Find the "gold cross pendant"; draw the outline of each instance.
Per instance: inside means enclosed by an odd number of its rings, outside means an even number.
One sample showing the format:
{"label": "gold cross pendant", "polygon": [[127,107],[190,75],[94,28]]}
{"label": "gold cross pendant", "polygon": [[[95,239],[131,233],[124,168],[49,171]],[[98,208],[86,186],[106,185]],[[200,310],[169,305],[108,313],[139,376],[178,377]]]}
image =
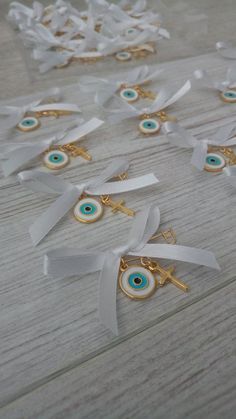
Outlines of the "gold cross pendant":
{"label": "gold cross pendant", "polygon": [[119,211],[129,216],[134,216],[136,212],[124,206],[125,202],[124,200],[117,201],[113,201],[110,197],[109,195],[104,195],[102,196],[101,197],[101,202],[106,206],[108,206],[112,208],[112,212],[114,213],[118,211]]}
{"label": "gold cross pendant", "polygon": [[164,286],[166,282],[170,282],[181,290],[185,292],[187,292],[189,288],[186,284],[174,276],[175,268],[172,266],[167,269],[162,268],[159,264],[156,264],[156,266],[155,270],[160,276],[159,282],[160,286]]}

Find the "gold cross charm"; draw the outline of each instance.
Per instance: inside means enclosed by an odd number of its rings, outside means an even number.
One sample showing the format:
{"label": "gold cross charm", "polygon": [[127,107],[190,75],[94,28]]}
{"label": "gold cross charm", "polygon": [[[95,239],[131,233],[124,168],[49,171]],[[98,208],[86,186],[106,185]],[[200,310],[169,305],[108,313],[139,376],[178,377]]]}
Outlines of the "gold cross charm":
{"label": "gold cross charm", "polygon": [[129,216],[134,216],[136,212],[124,206],[125,202],[126,201],[122,200],[118,202],[111,200],[110,196],[108,195],[104,195],[102,196],[101,197],[101,201],[103,204],[112,208],[112,212],[115,213],[115,212],[120,211],[125,214]]}
{"label": "gold cross charm", "polygon": [[185,292],[187,292],[189,288],[185,283],[181,281],[173,275],[175,269],[173,266],[165,270],[158,264],[156,264],[156,268],[155,270],[160,274],[160,278],[159,282],[160,286],[164,286],[167,281],[170,282],[181,290]]}
{"label": "gold cross charm", "polygon": [[67,144],[61,147],[62,151],[67,151],[74,157],[79,156],[85,159],[86,160],[90,161],[92,160],[92,156],[89,154],[85,148],[79,147],[73,144]]}

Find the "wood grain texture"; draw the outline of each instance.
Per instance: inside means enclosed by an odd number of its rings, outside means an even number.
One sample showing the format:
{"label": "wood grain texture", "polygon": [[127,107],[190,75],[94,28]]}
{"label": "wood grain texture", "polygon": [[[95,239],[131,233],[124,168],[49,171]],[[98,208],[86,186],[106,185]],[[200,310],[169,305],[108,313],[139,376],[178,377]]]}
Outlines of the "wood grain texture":
{"label": "wood grain texture", "polygon": [[[230,282],[235,274],[236,261],[233,252],[235,248],[235,195],[222,175],[214,176],[205,172],[198,173],[189,165],[190,151],[178,150],[170,146],[163,135],[157,139],[138,136],[135,120],[112,127],[101,127],[99,136],[94,134],[88,142],[95,157],[93,164],[81,162],[78,166],[66,169],[61,176],[75,183],[96,175],[113,157],[125,155],[131,162],[130,177],[154,171],[161,180],[160,185],[142,191],[126,194],[127,205],[136,210],[143,208],[145,204],[155,202],[160,206],[162,217],[162,227],[172,226],[176,230],[179,243],[214,250],[222,267],[222,273],[177,263],[177,274],[191,286],[191,292],[186,296],[170,285],[145,302],[131,302],[119,292],[118,299],[118,311],[121,335],[116,339],[99,324],[97,317],[97,275],[91,275],[81,279],[53,280],[42,275],[42,256],[48,249],[63,245],[104,249],[125,242],[132,221],[121,214],[114,216],[108,210],[101,222],[89,226],[76,223],[72,215],[68,214],[36,250],[32,247],[27,230],[30,223],[48,206],[52,199],[32,193],[19,185],[14,177],[2,180],[1,185],[2,198],[1,209],[2,223],[0,228],[2,245],[3,275],[1,283],[2,312],[1,323],[1,375],[2,385],[0,401],[5,404],[27,392],[33,386],[45,381],[48,377],[58,374],[78,362],[82,362],[121,340],[142,330]],[[180,102],[172,107],[171,111],[185,126],[194,127],[192,131],[202,137],[233,120],[231,107],[222,103],[214,93],[193,91]],[[165,78],[173,79],[173,69],[178,68],[175,84],[179,84],[189,76],[195,67],[213,66],[216,74],[225,72],[225,64],[214,54],[212,55],[166,64]],[[88,97],[78,96],[74,86],[66,89],[67,97],[76,102],[82,103],[84,112],[88,116],[98,112]],[[57,126],[64,126],[61,118]],[[47,132],[46,120],[43,133]]]}
{"label": "wood grain texture", "polygon": [[85,419],[105,419],[130,418],[141,419],[145,417],[159,419],[165,418],[180,419],[184,417],[195,419],[206,417],[210,419],[231,419],[235,416],[236,403],[235,376],[236,372],[235,353],[235,328],[236,320],[235,301],[236,283],[224,287],[221,290],[160,322],[150,328],[83,364],[78,366],[58,377],[53,377],[50,382],[35,390],[3,409],[3,417],[12,419],[27,418],[61,419],[67,417]]}
{"label": "wood grain texture", "polygon": [[[185,417],[195,419],[208,415],[213,419],[231,419],[234,405],[235,372],[232,367],[234,359],[232,346],[235,339],[233,301],[236,262],[235,253],[235,207],[236,195],[223,176],[196,172],[190,165],[190,151],[173,148],[162,135],[157,139],[140,137],[135,120],[114,126],[104,125],[98,132],[89,136],[85,143],[95,160],[90,164],[78,159],[59,175],[76,184],[97,174],[116,156],[126,156],[131,163],[129,177],[154,171],[162,183],[157,186],[139,192],[123,194],[128,206],[137,210],[152,202],[158,203],[161,210],[161,228],[172,226],[176,231],[179,244],[214,250],[222,269],[221,273],[185,264],[177,264],[177,275],[190,285],[190,293],[186,295],[169,285],[145,302],[134,302],[127,299],[122,293],[118,292],[118,314],[120,329],[120,338],[114,338],[99,323],[97,316],[97,275],[61,280],[43,277],[42,260],[46,250],[64,245],[82,248],[106,249],[125,242],[132,220],[120,214],[113,215],[107,210],[104,218],[98,223],[87,226],[76,223],[71,213],[66,216],[40,246],[33,248],[27,230],[29,225],[53,201],[50,197],[34,194],[20,186],[14,176],[0,181],[0,228],[1,260],[0,283],[0,406],[5,406],[0,413],[3,418],[99,418],[142,417],[179,419]],[[236,105],[224,105],[215,92],[194,90],[170,109],[170,113],[177,116],[182,125],[202,139],[218,128],[235,120]],[[4,23],[0,30],[3,35],[0,45],[6,54],[0,64],[1,99],[27,94],[53,86],[52,82],[62,85],[76,81],[78,76],[69,76],[63,69],[61,80],[51,74],[48,78],[39,78],[32,83],[10,28]],[[177,86],[190,77],[196,68],[204,67],[219,77],[225,74],[228,63],[214,53],[176,61],[171,52],[165,59],[170,62],[160,64],[165,70],[162,80],[152,86],[157,92],[161,84],[169,82]],[[74,84],[64,88],[66,100],[80,104],[87,119],[93,115],[105,116],[92,102],[92,96],[82,94]],[[44,121],[40,132],[36,132],[31,136],[36,140],[63,128],[68,119],[64,118],[57,121]],[[219,22],[221,5],[217,13],[211,15],[212,21]],[[210,44],[217,37],[211,26]],[[207,1],[206,10],[212,5],[212,1]]]}

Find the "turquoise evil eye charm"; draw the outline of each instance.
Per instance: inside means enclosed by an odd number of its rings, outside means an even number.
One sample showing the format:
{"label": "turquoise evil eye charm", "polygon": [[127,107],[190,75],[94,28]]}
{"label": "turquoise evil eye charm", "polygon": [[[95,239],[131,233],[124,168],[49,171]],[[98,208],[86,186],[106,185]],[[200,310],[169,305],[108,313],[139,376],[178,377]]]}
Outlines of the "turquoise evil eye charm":
{"label": "turquoise evil eye charm", "polygon": [[144,299],[150,297],[155,291],[157,286],[157,282],[151,272],[145,268],[140,266],[132,266],[120,274],[119,280],[119,284],[121,289],[129,298],[134,299]]}
{"label": "turquoise evil eye charm", "polygon": [[221,95],[222,100],[229,103],[236,103],[236,91],[234,90],[229,90],[222,92]]}
{"label": "turquoise evil eye charm", "polygon": [[158,132],[160,128],[160,124],[157,120],[149,118],[148,119],[144,119],[140,122],[139,127],[140,131],[145,134],[153,134]]}
{"label": "turquoise evil eye charm", "polygon": [[79,201],[74,208],[74,215],[77,220],[83,223],[91,223],[95,222],[102,217],[103,213],[103,207],[101,203],[97,200],[93,198],[87,197],[80,200]]}
{"label": "turquoise evil eye charm", "polygon": [[215,153],[208,153],[206,157],[206,162],[204,168],[206,171],[213,172],[219,172],[225,167],[226,163],[225,159],[220,155]]}
{"label": "turquoise evil eye charm", "polygon": [[18,129],[24,132],[32,131],[36,129],[40,126],[40,123],[38,119],[34,117],[30,116],[31,117],[26,117],[22,119],[22,120],[17,126]]}
{"label": "turquoise evil eye charm", "polygon": [[137,100],[139,96],[136,90],[132,88],[125,88],[120,91],[120,94],[121,98],[129,102],[133,102]]}
{"label": "turquoise evil eye charm", "polygon": [[126,28],[125,35],[126,37],[133,38],[139,34],[141,32],[138,29],[134,28],[128,28],[127,30]]}
{"label": "turquoise evil eye charm", "polygon": [[122,52],[118,52],[115,56],[118,61],[127,61],[131,59],[131,53],[130,53],[126,51],[120,51]]}
{"label": "turquoise evil eye charm", "polygon": [[68,154],[63,151],[59,150],[52,150],[47,152],[46,152],[43,159],[44,163],[49,169],[54,170],[58,170],[66,166],[69,162],[69,158]]}

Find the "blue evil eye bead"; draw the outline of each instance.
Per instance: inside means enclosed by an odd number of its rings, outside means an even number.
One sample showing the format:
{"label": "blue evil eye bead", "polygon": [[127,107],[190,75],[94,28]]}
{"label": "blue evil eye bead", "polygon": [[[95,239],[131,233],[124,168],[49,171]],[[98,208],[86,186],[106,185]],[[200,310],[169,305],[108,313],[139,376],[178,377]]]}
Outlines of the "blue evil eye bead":
{"label": "blue evil eye bead", "polygon": [[69,162],[69,158],[68,154],[60,150],[52,150],[45,153],[44,160],[44,164],[50,169],[54,170],[58,170],[66,166]]}
{"label": "blue evil eye bead", "polygon": [[225,102],[232,103],[236,103],[236,91],[234,90],[228,90],[226,91],[221,93],[221,97]]}
{"label": "blue evil eye bead", "polygon": [[148,118],[149,119],[145,119],[140,122],[139,127],[140,131],[145,134],[153,134],[158,132],[160,128],[160,123],[154,119]]}
{"label": "blue evil eye bead", "polygon": [[139,95],[138,94],[136,90],[131,88],[125,88],[120,91],[120,95],[122,99],[124,99],[129,102],[133,102],[137,100]]}
{"label": "blue evil eye bead", "polygon": [[121,289],[129,298],[134,299],[143,299],[147,298],[152,295],[155,290],[157,286],[157,283],[152,273],[148,270],[143,267],[137,266],[133,266],[122,272],[119,278],[119,284]]}
{"label": "blue evil eye bead", "polygon": [[133,38],[139,34],[141,32],[138,29],[134,28],[128,28],[127,30],[126,28],[125,35],[126,36],[132,38]]}
{"label": "blue evil eye bead", "polygon": [[34,117],[26,117],[22,119],[22,120],[17,126],[18,129],[25,132],[32,131],[36,129],[40,126],[40,123],[38,119]]}
{"label": "blue evil eye bead", "polygon": [[101,203],[97,200],[93,198],[87,197],[89,198],[84,198],[79,201],[74,208],[74,215],[77,220],[83,223],[92,223],[96,221],[102,217],[103,213],[103,207]]}
{"label": "blue evil eye bead", "polygon": [[126,51],[122,51],[120,52],[119,52],[115,55],[117,56],[115,56],[118,61],[127,61],[131,59],[131,53],[130,53]]}
{"label": "blue evil eye bead", "polygon": [[225,159],[221,156],[218,154],[212,153],[208,153],[206,157],[205,170],[212,172],[216,172],[220,171],[225,167],[226,163]]}

